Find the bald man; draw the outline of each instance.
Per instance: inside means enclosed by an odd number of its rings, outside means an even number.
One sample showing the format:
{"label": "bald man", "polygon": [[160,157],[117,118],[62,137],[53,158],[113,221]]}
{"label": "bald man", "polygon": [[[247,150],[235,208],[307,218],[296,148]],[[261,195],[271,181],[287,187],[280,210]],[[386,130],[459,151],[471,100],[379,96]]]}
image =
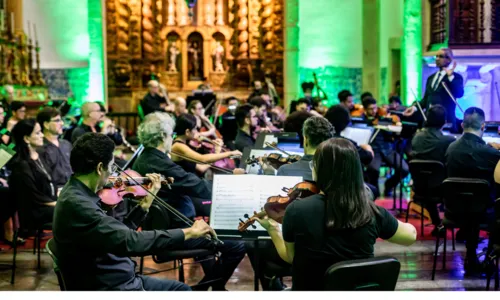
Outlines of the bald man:
{"label": "bald man", "polygon": [[167,101],[162,95],[160,91],[160,85],[157,80],[152,80],[148,82],[148,87],[149,91],[144,98],[140,103],[145,117],[147,114],[157,111],[165,112]]}
{"label": "bald man", "polygon": [[181,116],[179,115],[183,114],[187,113],[186,105],[186,101],[185,99],[181,97],[177,97],[174,102],[175,106],[174,112],[176,117]]}
{"label": "bald man", "polygon": [[100,105],[96,102],[87,102],[81,106],[81,111],[82,123],[74,129],[71,136],[71,141],[73,145],[77,139],[84,134],[88,132],[97,132],[96,126],[103,118],[105,114],[101,109]]}
{"label": "bald man", "polygon": [[[439,104],[445,107],[447,114],[446,122],[451,124],[451,132],[458,132],[458,128],[455,114],[456,104],[450,97],[444,86],[447,87],[456,100],[464,95],[464,85],[462,76],[454,71],[456,67],[456,61],[453,61],[453,54],[450,48],[442,48],[437,52],[435,60],[436,66],[439,70],[430,76],[427,80],[424,97],[420,102],[420,104],[423,110],[428,110],[430,106]],[[410,116],[414,114],[417,109],[415,106],[410,106],[404,113],[405,116]]]}

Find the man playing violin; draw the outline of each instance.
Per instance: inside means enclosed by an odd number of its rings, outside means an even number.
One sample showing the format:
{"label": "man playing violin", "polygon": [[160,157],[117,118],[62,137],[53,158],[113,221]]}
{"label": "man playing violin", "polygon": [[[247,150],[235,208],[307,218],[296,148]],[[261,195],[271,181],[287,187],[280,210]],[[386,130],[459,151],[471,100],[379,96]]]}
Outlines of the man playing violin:
{"label": "man playing violin", "polygon": [[[392,137],[392,133],[381,129],[371,144],[374,154],[374,158],[368,166],[366,171],[368,183],[378,188],[378,182],[382,161],[386,163],[387,166],[395,169],[394,174],[388,179],[385,182],[384,196],[388,196],[392,195],[392,190],[396,187],[399,182],[401,173],[403,178],[409,174],[409,169],[407,163],[403,160],[402,166],[400,155],[393,148]],[[397,121],[394,117],[394,119],[381,109],[377,107],[377,103],[375,99],[371,97],[366,97],[363,101],[364,113],[362,117],[369,126],[372,126],[378,123],[381,118],[388,117],[392,119],[392,122]]]}
{"label": "man playing violin", "polygon": [[[209,216],[210,212],[212,193],[212,182],[201,178],[194,174],[187,172],[181,167],[173,162],[168,155],[172,146],[172,135],[174,124],[173,120],[165,113],[155,112],[145,117],[138,129],[138,138],[145,148],[143,152],[134,163],[132,169],[141,174],[155,173],[162,174],[165,178],[172,177],[174,181],[170,189],[162,187],[158,193],[159,197],[175,208],[188,218],[192,219],[196,216]],[[214,265],[214,260],[203,260],[202,265],[205,275],[200,283],[213,280],[220,279],[212,285],[212,290],[224,290],[225,285],[238,265],[245,255],[244,243],[236,241],[224,241],[224,245],[218,249],[221,253],[221,263]],[[184,242],[182,249],[204,249],[212,247],[212,243],[204,238]],[[172,218],[172,228],[185,226],[178,219]]]}
{"label": "man playing violin", "polygon": [[[53,224],[54,244],[54,251],[68,290],[119,290],[123,291],[136,290],[166,291],[173,290],[190,290],[189,286],[176,281],[136,275],[135,270],[136,264],[129,256],[149,255],[167,250],[181,248],[186,240],[199,238],[214,232],[204,221],[196,221],[191,228],[166,230],[136,231],[148,212],[154,197],[149,195],[130,211],[123,223],[107,215],[101,207],[100,197],[96,194],[107,182],[109,177],[115,169],[113,157],[114,143],[109,137],[96,133],[86,133],[77,140],[71,152],[70,163],[74,173],[63,189],[56,204]],[[146,174],[151,182],[149,189],[152,194],[156,194],[161,186],[159,174]]]}
{"label": "man playing violin", "polygon": [[249,104],[245,104],[237,108],[235,115],[238,128],[238,132],[236,136],[235,143],[235,148],[241,152],[247,147],[253,148],[255,141],[253,135],[259,119],[255,110],[253,106]]}

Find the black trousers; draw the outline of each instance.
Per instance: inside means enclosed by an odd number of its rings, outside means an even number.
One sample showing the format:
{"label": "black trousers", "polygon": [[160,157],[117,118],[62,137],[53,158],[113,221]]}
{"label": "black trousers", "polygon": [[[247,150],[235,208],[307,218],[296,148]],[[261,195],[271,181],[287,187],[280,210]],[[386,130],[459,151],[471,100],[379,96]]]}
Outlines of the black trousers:
{"label": "black trousers", "polygon": [[[225,289],[226,284],[241,261],[244,257],[246,252],[245,249],[244,242],[240,241],[226,240],[223,245],[217,248],[221,254],[221,262],[217,264],[213,259],[197,258],[197,260],[204,260],[201,264],[205,274],[204,278],[198,283],[201,284],[213,280],[222,279],[212,284],[212,290],[216,290],[220,291]],[[184,243],[184,249],[213,249],[212,242],[204,238],[186,240]]]}
{"label": "black trousers", "polygon": [[166,279],[162,279],[146,276],[140,276],[142,281],[144,290],[147,291],[191,291],[191,288],[187,285],[178,281],[170,280]]}
{"label": "black trousers", "polygon": [[[291,277],[291,265],[281,259],[272,241],[270,240],[260,240],[256,249],[254,241],[246,241],[245,243],[246,250],[252,266],[255,271],[256,269],[258,273],[257,275],[264,291],[270,290],[270,279],[278,273],[288,273]],[[258,254],[258,260],[255,258]],[[274,272],[278,270],[280,272]]]}
{"label": "black trousers", "polygon": [[400,180],[400,177],[405,178],[409,173],[409,168],[407,164],[404,160],[401,166],[401,158],[400,154],[393,150],[387,155],[377,151],[371,163],[367,166],[366,173],[368,183],[378,188],[378,183],[381,165],[383,161],[390,167],[395,169],[394,174],[390,178],[386,180],[385,185],[385,190],[388,191],[396,187]]}

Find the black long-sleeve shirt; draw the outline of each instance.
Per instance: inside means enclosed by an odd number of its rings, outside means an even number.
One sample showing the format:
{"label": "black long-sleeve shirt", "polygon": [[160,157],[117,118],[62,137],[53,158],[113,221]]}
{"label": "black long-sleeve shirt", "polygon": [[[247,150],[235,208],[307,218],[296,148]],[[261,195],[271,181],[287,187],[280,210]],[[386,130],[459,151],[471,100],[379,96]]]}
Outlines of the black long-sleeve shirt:
{"label": "black long-sleeve shirt", "polygon": [[171,190],[165,187],[161,189],[157,196],[159,196],[177,209],[188,218],[195,218],[195,210],[191,200],[189,197],[193,197],[210,200],[212,197],[212,182],[200,178],[195,174],[186,172],[183,168],[175,163],[164,153],[154,148],[146,147],[133,165],[132,169],[143,175],[150,173],[157,173],[167,177],[174,177],[174,182],[171,186]]}
{"label": "black long-sleeve shirt", "polygon": [[150,113],[157,111],[165,112],[165,109],[160,106],[162,103],[166,103],[166,99],[158,95],[153,95],[149,92],[140,103],[141,106],[145,117],[147,115]]}
{"label": "black long-sleeve shirt", "polygon": [[162,250],[182,248],[184,240],[184,234],[181,229],[167,230],[136,231],[137,227],[141,224],[147,213],[139,205],[133,208],[123,223],[107,215],[100,207],[100,198],[91,190],[75,177],[71,177],[61,193],[55,210],[53,228],[55,244],[55,254],[58,259],[59,266],[65,277],[65,282],[69,290],[142,290],[142,281],[135,273],[135,263],[127,256],[149,255]]}
{"label": "black long-sleeve shirt", "polygon": [[40,155],[43,159],[46,164],[47,170],[51,175],[53,184],[58,188],[63,187],[66,183],[72,174],[72,170],[70,164],[70,155],[72,148],[71,143],[65,140],[59,140],[59,146],[57,146],[51,142],[44,138],[44,145],[37,150]]}

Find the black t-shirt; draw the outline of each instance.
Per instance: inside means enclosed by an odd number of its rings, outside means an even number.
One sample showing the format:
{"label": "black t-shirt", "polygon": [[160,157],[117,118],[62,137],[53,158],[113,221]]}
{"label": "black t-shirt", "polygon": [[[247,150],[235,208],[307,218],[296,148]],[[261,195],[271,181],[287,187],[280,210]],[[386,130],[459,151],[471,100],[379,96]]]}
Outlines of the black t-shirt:
{"label": "black t-shirt", "polygon": [[378,212],[374,210],[374,216],[371,223],[356,229],[349,229],[326,232],[325,209],[325,196],[319,194],[295,201],[289,205],[286,211],[282,229],[285,242],[295,243],[295,251],[293,263],[293,290],[324,290],[324,276],[327,269],[332,265],[338,262],[347,260],[369,258],[374,256],[374,245],[377,238],[388,239],[394,235],[398,227],[397,219],[383,208],[377,206]]}

